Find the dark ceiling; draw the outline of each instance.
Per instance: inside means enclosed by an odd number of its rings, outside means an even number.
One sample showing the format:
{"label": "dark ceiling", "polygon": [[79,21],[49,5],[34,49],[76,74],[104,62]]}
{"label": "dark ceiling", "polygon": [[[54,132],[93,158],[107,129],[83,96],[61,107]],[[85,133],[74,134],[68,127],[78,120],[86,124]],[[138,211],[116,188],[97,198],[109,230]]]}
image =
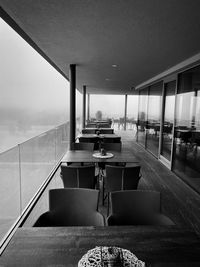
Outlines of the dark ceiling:
{"label": "dark ceiling", "polygon": [[68,77],[69,68],[69,64],[77,64],[77,88],[81,91],[83,85],[87,85],[87,91],[91,93],[100,93],[121,94],[132,93],[131,88],[140,84],[184,60],[200,52],[200,0],[159,0],[0,0],[1,7],[33,41],[54,64]]}

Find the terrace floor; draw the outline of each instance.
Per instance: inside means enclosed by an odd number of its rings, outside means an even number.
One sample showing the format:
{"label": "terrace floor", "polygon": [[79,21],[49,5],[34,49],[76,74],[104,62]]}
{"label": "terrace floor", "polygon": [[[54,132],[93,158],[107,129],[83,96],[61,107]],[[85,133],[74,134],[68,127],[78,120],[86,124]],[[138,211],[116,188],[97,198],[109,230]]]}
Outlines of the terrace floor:
{"label": "terrace floor", "polygon": [[[134,153],[141,165],[141,169],[142,177],[139,183],[138,189],[147,190],[155,190],[161,192],[162,212],[172,219],[176,225],[187,227],[191,227],[200,236],[200,195],[197,193],[172,172],[168,169],[153,156],[136,143],[135,138],[135,130],[129,130],[125,131],[119,130],[114,131],[122,137],[122,148],[125,150],[130,150]],[[48,210],[48,189],[62,187],[62,183],[59,174],[59,169],[55,177],[49,185],[46,191],[33,210],[23,226],[28,226],[32,225],[42,212]],[[106,206],[102,207],[101,204],[102,202],[100,198],[100,205],[99,210],[106,216]]]}

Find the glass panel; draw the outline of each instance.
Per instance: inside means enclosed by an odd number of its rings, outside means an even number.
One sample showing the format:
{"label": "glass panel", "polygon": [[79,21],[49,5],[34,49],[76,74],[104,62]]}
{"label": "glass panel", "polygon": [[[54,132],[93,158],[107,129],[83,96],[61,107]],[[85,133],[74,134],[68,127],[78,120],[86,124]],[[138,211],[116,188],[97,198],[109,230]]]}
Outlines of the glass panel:
{"label": "glass panel", "polygon": [[200,159],[200,67],[196,67],[185,72],[179,75],[178,91],[176,105],[175,122],[176,120],[175,129],[174,149],[173,166],[173,170],[182,178],[193,187],[200,192],[200,163],[199,165]]}
{"label": "glass panel", "polygon": [[173,136],[173,130],[174,116],[175,96],[176,85],[176,81],[173,81],[165,84],[164,99],[164,111],[163,118],[162,135],[161,154],[164,157],[169,161],[171,160],[171,152]]}
{"label": "glass panel", "polygon": [[161,103],[162,95],[163,83],[161,82],[151,86],[149,90],[148,110],[147,130],[147,134],[146,138],[147,138],[146,146],[148,150],[152,152],[155,156],[158,156],[159,142],[160,125],[161,115]]}
{"label": "glass panel", "polygon": [[66,123],[61,125],[56,128],[56,160],[59,160],[63,155],[65,153],[69,146],[69,122]]}
{"label": "glass panel", "polygon": [[17,146],[12,149],[0,154],[0,241],[6,233],[10,228],[15,221],[20,215],[20,188],[19,165],[19,150]]}
{"label": "glass panel", "polygon": [[113,123],[112,126],[116,129],[123,129],[124,125],[124,118],[125,100],[125,96],[123,95],[90,95],[90,120],[109,120],[111,119]]}
{"label": "glass panel", "polygon": [[[3,235],[20,214],[45,180],[55,163],[62,155],[68,146],[69,118],[69,82],[60,74],[13,30],[0,18],[0,71],[1,75],[0,84],[0,153],[0,192],[0,217],[1,221],[0,232]],[[8,151],[7,149],[24,141],[24,143]],[[21,164],[18,163],[21,159]],[[32,139],[25,141],[30,138]]]}
{"label": "glass panel", "polygon": [[24,209],[28,203],[37,191],[48,175],[55,164],[55,159],[56,161],[55,155],[56,129],[49,131],[20,145],[21,172],[21,182],[22,204],[22,209]]}
{"label": "glass panel", "polygon": [[138,99],[139,99],[138,95],[128,95],[127,104],[127,122],[126,129],[130,130],[134,130],[136,133],[136,126],[138,115]]}
{"label": "glass panel", "polygon": [[147,113],[148,95],[148,88],[144,88],[146,89],[140,91],[139,96],[139,100],[138,117],[137,134],[137,141],[144,146],[145,146],[146,140],[146,131]]}

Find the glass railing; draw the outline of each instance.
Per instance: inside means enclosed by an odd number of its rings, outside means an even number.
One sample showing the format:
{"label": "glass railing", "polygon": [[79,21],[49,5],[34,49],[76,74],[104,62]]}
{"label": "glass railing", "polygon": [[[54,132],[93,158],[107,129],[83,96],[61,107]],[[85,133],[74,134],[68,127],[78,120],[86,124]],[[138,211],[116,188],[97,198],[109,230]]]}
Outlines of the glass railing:
{"label": "glass railing", "polygon": [[46,179],[53,168],[68,148],[69,127],[69,123],[67,123],[59,126],[16,146],[11,149],[0,154],[0,245],[1,245],[5,237],[22,214],[29,203]]}

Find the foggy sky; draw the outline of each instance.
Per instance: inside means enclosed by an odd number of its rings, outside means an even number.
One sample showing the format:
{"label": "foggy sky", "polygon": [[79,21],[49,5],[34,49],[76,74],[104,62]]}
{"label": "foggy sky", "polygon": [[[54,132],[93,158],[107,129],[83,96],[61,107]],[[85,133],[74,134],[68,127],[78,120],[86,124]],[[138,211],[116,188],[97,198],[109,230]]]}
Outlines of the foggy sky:
{"label": "foggy sky", "polygon": [[[69,112],[69,82],[61,75],[44,59],[11,28],[0,18],[0,91],[1,95],[0,100],[0,109],[15,109],[42,112],[50,111],[63,112]],[[91,95],[90,106],[91,104],[91,116],[94,116],[97,110],[102,110],[105,117],[110,113],[112,118],[115,115],[124,116],[124,96],[115,96]],[[82,113],[82,95],[78,93],[77,96],[77,115]],[[131,105],[128,97],[128,113],[137,113],[137,102],[132,104]]]}

